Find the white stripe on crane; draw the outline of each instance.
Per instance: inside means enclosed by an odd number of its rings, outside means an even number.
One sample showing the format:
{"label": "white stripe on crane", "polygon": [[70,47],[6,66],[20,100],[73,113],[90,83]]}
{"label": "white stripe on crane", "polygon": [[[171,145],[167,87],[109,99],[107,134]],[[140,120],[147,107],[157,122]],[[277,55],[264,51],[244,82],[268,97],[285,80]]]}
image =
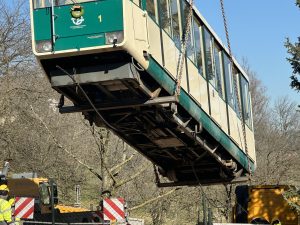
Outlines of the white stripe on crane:
{"label": "white stripe on crane", "polygon": [[122,219],[118,213],[108,204],[106,204],[105,207],[110,214],[113,214],[111,215],[115,218],[109,218],[104,212],[105,220],[107,219],[111,220],[109,219],[115,219],[117,220]]}
{"label": "white stripe on crane", "polygon": [[[116,220],[120,220],[124,219],[122,215],[121,215],[106,201],[104,201],[104,207],[107,211],[114,216]],[[124,213],[124,207],[122,203],[117,199],[110,199],[116,206],[114,207],[118,207],[120,211],[123,211]],[[106,215],[105,216],[108,218]],[[115,201],[116,200],[118,201]]]}

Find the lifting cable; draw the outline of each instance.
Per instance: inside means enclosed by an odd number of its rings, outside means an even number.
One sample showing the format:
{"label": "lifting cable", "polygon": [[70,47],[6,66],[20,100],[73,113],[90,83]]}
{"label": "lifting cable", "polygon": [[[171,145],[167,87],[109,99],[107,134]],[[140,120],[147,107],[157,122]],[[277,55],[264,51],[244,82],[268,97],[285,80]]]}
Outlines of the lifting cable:
{"label": "lifting cable", "polygon": [[179,55],[178,64],[178,69],[176,79],[176,86],[174,95],[177,99],[178,98],[180,94],[182,75],[184,62],[186,54],[186,50],[188,42],[189,37],[191,32],[191,28],[193,12],[193,6],[194,0],[190,0],[189,3],[189,13],[187,17],[186,27],[185,28],[185,32],[182,37],[181,42],[181,50]]}
{"label": "lifting cable", "polygon": [[227,23],[227,19],[226,18],[224,4],[223,0],[220,0],[221,9],[222,13],[223,20],[227,43],[231,65],[231,72],[234,79],[234,89],[236,97],[238,108],[238,112],[241,118],[242,128],[243,135],[245,147],[245,152],[247,157],[247,161],[249,173],[250,183],[251,181],[252,175],[252,171],[250,163],[250,157],[249,155],[247,142],[246,131],[245,123],[244,118],[245,120],[244,114],[242,111],[242,109],[240,97],[238,87],[238,79],[236,75],[235,77],[233,73],[234,71],[234,62],[232,54],[230,41]]}
{"label": "lifting cable", "polygon": [[[195,167],[194,163],[191,163],[191,165],[194,175],[197,180],[198,186],[196,186],[196,188],[201,196],[206,199],[210,206],[212,206],[215,208],[221,208],[214,202],[213,202],[211,198],[209,198],[205,191],[203,186],[202,185],[195,169]],[[160,184],[160,180],[159,175],[157,169],[157,168],[154,163],[152,163],[154,171],[155,179],[156,186]],[[248,214],[248,212],[246,208],[239,203],[237,201],[237,205],[240,207],[240,211],[241,210],[247,214]],[[227,190],[227,188],[224,182],[224,187],[225,185],[227,196],[229,193]],[[230,185],[230,193],[231,191],[232,185],[231,187]],[[224,208],[226,208],[225,206]]]}
{"label": "lifting cable", "polygon": [[[176,79],[176,87],[174,95],[178,98],[180,95],[181,84],[183,68],[186,51],[187,46],[189,37],[191,32],[191,27],[193,12],[193,6],[194,0],[190,0],[189,5],[189,13],[187,19],[186,29],[181,41],[181,49],[178,62],[178,69]],[[238,112],[241,118],[243,138],[244,139],[245,151],[247,157],[247,161],[250,181],[251,183],[252,171],[250,163],[250,159],[247,142],[245,122],[244,119],[245,119],[242,110],[241,102],[237,82],[238,84],[238,78],[235,76],[233,76],[234,80],[234,89],[236,97],[238,108]],[[223,0],[220,0],[222,14],[228,48],[230,61],[231,63],[231,71],[233,74],[234,70],[234,65],[233,67],[234,62],[232,54],[230,41],[226,17],[225,12],[224,4]]]}
{"label": "lifting cable", "polygon": [[[184,61],[186,53],[187,43],[188,45],[188,40],[191,30],[191,26],[193,11],[193,5],[194,1],[190,0],[189,11],[189,15],[188,13],[186,28],[185,33],[181,41],[181,50],[178,61],[178,69],[176,79],[176,86],[174,96],[178,98],[180,95],[181,84],[183,68]],[[243,134],[245,145],[245,151],[247,156],[248,164],[248,168],[250,176],[250,183],[251,181],[252,172],[250,164],[250,157],[248,153],[248,148],[246,140],[246,132],[245,128],[244,117],[242,113],[239,95],[238,96],[237,77],[234,81],[235,87],[235,92],[237,97],[238,103],[239,112],[242,117],[242,122]],[[232,56],[227,23],[223,1],[224,0],[220,0],[224,24],[226,35],[227,42],[228,46],[232,72],[233,72],[233,58]],[[207,196],[205,192],[198,176],[196,172],[193,163],[192,168],[195,176],[198,182],[198,189],[202,196],[207,199],[210,204],[216,206]],[[156,167],[153,163],[154,172],[155,176],[156,184],[160,183],[159,175],[157,171]],[[249,213],[246,209],[239,204],[238,204],[244,212]]]}
{"label": "lifting cable", "polygon": [[[208,201],[209,205],[214,207],[215,208],[220,208],[220,207],[216,205],[216,203],[212,201],[213,200],[209,198],[206,193],[203,186],[202,185],[195,169],[195,167],[193,163],[191,164],[193,172],[197,180],[198,184],[197,188],[200,194],[202,194],[202,197],[206,199]],[[240,207],[240,211],[241,210],[248,215],[248,211],[247,208],[246,208],[239,203],[237,201],[236,204]],[[226,184],[224,183],[225,188],[227,196],[229,194]],[[232,186],[230,186],[230,189],[232,189]],[[226,207],[227,209],[227,206],[223,207],[225,208]],[[231,193],[231,190],[230,191]],[[228,196],[227,197],[228,199]]]}
{"label": "lifting cable", "polygon": [[[241,121],[242,125],[243,135],[245,146],[245,150],[247,158],[247,161],[249,173],[250,182],[251,184],[252,172],[250,164],[250,157],[248,151],[248,147],[247,142],[245,125],[244,118],[244,114],[242,113],[242,109],[240,97],[238,93],[237,79],[238,78],[234,76],[234,83],[235,93],[237,97],[237,100],[239,113],[242,117]],[[234,62],[231,50],[230,40],[229,35],[226,17],[225,12],[224,4],[223,0],[220,0],[221,8],[223,19],[226,36],[226,37],[231,65],[231,70],[233,74],[233,64]],[[199,191],[203,196],[205,198],[211,203],[205,192],[198,176],[195,169],[194,164],[192,164],[192,166],[193,172],[197,180],[199,185],[198,184]],[[180,93],[180,82],[182,74],[182,68],[180,68],[179,75],[179,86],[177,82],[177,84],[176,93],[178,97]],[[238,203],[237,203],[242,211],[244,211],[248,215],[248,211],[243,206]],[[227,194],[228,194],[228,191],[226,186],[225,185]],[[184,48],[185,51],[186,46],[186,42]],[[230,189],[232,188],[231,186]]]}

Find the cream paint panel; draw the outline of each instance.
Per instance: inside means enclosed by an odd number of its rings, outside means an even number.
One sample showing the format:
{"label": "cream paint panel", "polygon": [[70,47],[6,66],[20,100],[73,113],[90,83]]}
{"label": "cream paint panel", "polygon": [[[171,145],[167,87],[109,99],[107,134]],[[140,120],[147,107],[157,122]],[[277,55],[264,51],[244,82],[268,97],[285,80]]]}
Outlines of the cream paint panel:
{"label": "cream paint panel", "polygon": [[221,126],[220,109],[219,101],[219,97],[218,93],[210,83],[209,84],[210,101],[211,109],[211,116],[215,121],[216,122]]}
{"label": "cream paint panel", "polygon": [[241,143],[241,147],[244,151],[245,149],[245,142],[243,134],[242,122],[238,119],[237,118],[238,130],[239,134],[238,135],[239,138]]}
{"label": "cream paint panel", "polygon": [[176,78],[177,65],[177,61],[176,58],[178,58],[178,57],[175,50],[176,48],[174,45],[173,41],[163,30],[162,36],[163,36],[164,54],[165,63],[165,67],[171,74],[174,79]]}
{"label": "cream paint panel", "polygon": [[188,61],[188,67],[189,81],[190,93],[197,102],[200,103],[202,109],[208,114],[209,114],[208,102],[207,89],[207,84],[205,79],[200,75],[196,66],[189,60]]}
{"label": "cream paint panel", "polygon": [[[144,68],[148,68],[149,62],[145,59],[143,55],[143,51],[148,51],[149,44],[148,43],[147,26],[146,13],[137,6],[133,2],[124,0],[123,3],[124,8],[123,10],[124,16],[125,38],[126,40],[123,46],[124,50],[128,51],[139,64]],[[134,31],[138,29],[140,31]]]}
{"label": "cream paint panel", "polygon": [[132,5],[132,11],[134,38],[134,47],[138,52],[138,53],[142,55],[143,53],[143,51],[148,51],[148,47],[147,40],[148,42],[147,29],[147,22],[146,18],[147,18],[146,14],[137,6],[133,4]]}
{"label": "cream paint panel", "polygon": [[228,107],[229,118],[230,130],[230,135],[235,142],[237,143],[240,148],[244,149],[244,146],[242,145],[243,141],[243,133],[241,125],[241,123],[237,117],[235,111],[230,107]]}
{"label": "cream paint panel", "polygon": [[[175,79],[177,74],[177,66],[179,55],[179,50],[176,48],[174,43],[172,39],[163,31],[162,35],[163,35],[164,58],[165,60],[165,68],[170,72],[171,76]],[[157,61],[162,65],[161,47],[160,40],[160,32],[159,28],[152,19],[148,17],[147,19],[148,21],[148,26],[149,46],[150,52],[155,59]],[[184,63],[182,71],[181,85],[185,91],[188,91],[187,85],[186,66],[185,61]]]}
{"label": "cream paint panel", "polygon": [[135,5],[133,5],[132,15],[134,24],[133,26],[134,30],[134,36],[135,40],[140,41],[146,42],[147,40],[147,33],[146,20],[147,16],[140,8]]}
{"label": "cream paint panel", "polygon": [[220,120],[221,126],[223,130],[227,135],[228,133],[228,125],[227,118],[226,103],[220,98],[219,102],[220,110]]}
{"label": "cream paint panel", "polygon": [[196,68],[192,62],[188,59],[188,69],[189,79],[190,95],[202,106],[201,100],[200,97],[200,84],[198,72],[197,68]]}
{"label": "cream paint panel", "polygon": [[251,159],[255,161],[256,161],[255,148],[255,144],[254,135],[252,131],[246,126],[246,133],[247,141],[248,153]]}
{"label": "cream paint panel", "polygon": [[[186,71],[186,63],[184,59],[184,62],[182,70],[181,86],[188,94],[188,88],[187,81],[188,79]],[[179,56],[179,51],[176,47],[176,54],[177,52],[176,57],[177,61],[174,61],[177,63]],[[178,75],[176,74],[178,73],[174,74],[174,76]]]}
{"label": "cream paint panel", "polygon": [[200,102],[203,110],[208,114],[209,114],[209,105],[208,96],[207,83],[205,79],[199,74],[198,73],[198,77],[200,84]]}
{"label": "cream paint panel", "polygon": [[149,47],[150,53],[155,60],[160,64],[162,65],[161,47],[160,40],[160,30],[156,23],[148,16],[147,20],[148,24],[148,28],[149,44],[150,45]]}

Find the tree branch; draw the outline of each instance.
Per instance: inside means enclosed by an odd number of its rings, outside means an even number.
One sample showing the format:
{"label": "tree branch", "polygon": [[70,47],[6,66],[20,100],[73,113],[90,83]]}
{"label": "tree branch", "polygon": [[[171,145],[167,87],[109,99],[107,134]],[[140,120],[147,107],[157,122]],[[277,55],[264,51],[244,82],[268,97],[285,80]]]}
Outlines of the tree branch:
{"label": "tree branch", "polygon": [[80,160],[71,152],[62,146],[53,134],[46,124],[42,119],[34,110],[31,104],[30,107],[32,111],[35,116],[43,125],[48,132],[51,137],[56,145],[57,145],[57,147],[61,149],[74,159],[76,161],[80,164],[85,167],[92,173],[100,180],[102,181],[102,179],[101,175],[97,173],[94,169]]}
{"label": "tree branch", "polygon": [[137,177],[147,169],[147,167],[144,167],[144,168],[132,176],[127,179],[120,182],[116,184],[114,188],[116,189],[129,182]]}
{"label": "tree branch", "polygon": [[177,189],[173,189],[163,194],[157,196],[142,203],[138,205],[128,209],[128,211],[131,211],[136,210],[145,206],[146,206],[146,205],[158,200],[167,196],[175,192],[176,191],[182,189],[180,188],[175,188]]}
{"label": "tree branch", "polygon": [[116,170],[117,170],[133,159],[133,157],[136,155],[134,154],[132,155],[128,158],[124,160],[124,161],[110,169],[111,174],[112,173]]}
{"label": "tree branch", "polygon": [[[89,131],[90,131],[97,146],[99,151],[99,154],[100,158],[104,158],[105,156],[106,148],[108,148],[108,142],[110,139],[110,135],[111,133],[105,129],[107,131],[105,136],[104,137],[100,130],[94,129],[95,128],[93,124],[93,126],[89,126]],[[116,178],[115,177],[109,169],[105,161],[106,160],[101,160],[102,166],[105,169],[115,185],[117,182]],[[96,132],[99,136],[97,139],[96,134]],[[82,123],[85,124],[87,127],[87,124],[86,123]]]}

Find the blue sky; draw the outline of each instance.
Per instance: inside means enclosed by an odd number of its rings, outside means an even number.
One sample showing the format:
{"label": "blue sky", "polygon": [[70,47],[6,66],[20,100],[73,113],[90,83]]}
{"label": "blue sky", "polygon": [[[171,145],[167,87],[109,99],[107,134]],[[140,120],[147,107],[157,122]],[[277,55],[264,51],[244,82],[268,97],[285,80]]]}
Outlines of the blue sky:
{"label": "blue sky", "polygon": [[[232,52],[240,63],[244,57],[247,60],[252,70],[256,72],[258,77],[268,89],[267,94],[271,97],[274,102],[278,97],[287,95],[293,100],[300,104],[300,94],[290,88],[290,76],[292,72],[290,65],[286,60],[287,54],[284,46],[285,38],[290,37],[291,41],[295,42],[300,34],[300,9],[294,5],[297,0],[253,0],[249,1],[243,0],[224,0],[229,29],[232,48]],[[221,13],[219,0],[194,0],[197,7],[202,14],[221,39],[226,44],[225,35]]]}
{"label": "blue sky", "polygon": [[[294,5],[297,0],[253,0],[249,1],[241,0],[224,0],[225,7],[229,29],[232,52],[239,62],[246,58],[252,70],[256,72],[258,77],[268,89],[267,94],[274,100],[281,96],[287,95],[293,100],[300,104],[300,93],[290,89],[289,85],[290,81],[289,77],[293,73],[290,65],[286,60],[287,54],[284,46],[285,38],[290,37],[291,41],[295,42],[300,34],[300,9]],[[226,40],[219,0],[194,0],[198,9],[226,45]]]}

